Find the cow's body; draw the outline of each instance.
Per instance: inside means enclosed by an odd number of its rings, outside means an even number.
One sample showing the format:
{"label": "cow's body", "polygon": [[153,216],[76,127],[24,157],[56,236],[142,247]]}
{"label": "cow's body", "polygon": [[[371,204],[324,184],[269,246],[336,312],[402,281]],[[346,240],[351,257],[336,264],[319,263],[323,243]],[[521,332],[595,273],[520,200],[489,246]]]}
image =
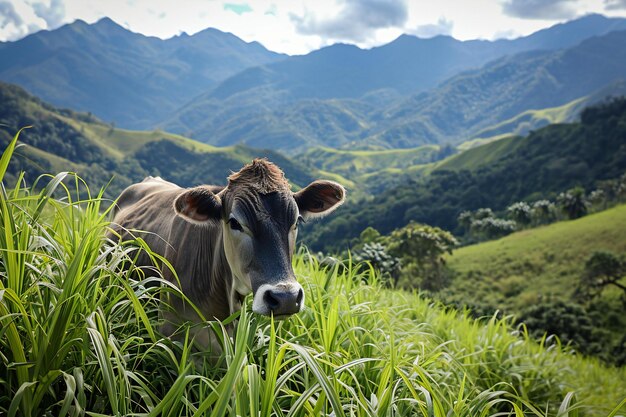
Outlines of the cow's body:
{"label": "cow's body", "polygon": [[[178,215],[174,209],[174,200],[187,190],[159,178],[149,177],[142,182],[129,187],[119,196],[113,229],[121,235],[124,241],[139,237],[143,238],[152,251],[168,260],[179,278],[177,282],[170,268],[162,268],[163,277],[176,284],[180,283],[180,289],[200,310],[206,319],[224,319],[237,309],[240,297],[231,291],[232,275],[225,258],[222,242],[222,227],[217,221],[204,225],[189,222]],[[171,307],[185,319],[194,321],[198,319],[196,314],[191,310],[178,298],[173,298]],[[154,265],[148,254],[141,251],[136,265],[149,268]],[[216,193],[225,187],[212,186]]]}
{"label": "cow's body", "polygon": [[[262,314],[284,317],[300,310],[304,302],[302,288],[297,282],[291,266],[291,258],[294,250],[298,219],[321,216],[331,211],[343,202],[344,190],[340,185],[326,181],[317,181],[296,194],[292,193],[281,171],[274,165],[264,160],[257,160],[231,176],[227,187],[207,186],[185,189],[159,178],[148,177],[143,182],[129,186],[119,197],[112,228],[124,241],[140,236],[144,239],[152,251],[164,257],[176,272],[178,280],[169,268],[162,268],[163,277],[177,285],[199,310],[205,319],[223,319],[239,309],[241,300],[250,292],[254,292],[253,311]],[[164,310],[164,333],[171,334],[182,321],[199,321],[199,317],[190,306],[177,296],[170,300],[170,308]],[[136,261],[139,267],[151,267],[154,263],[144,251]],[[208,345],[210,340],[200,340],[201,344]]]}

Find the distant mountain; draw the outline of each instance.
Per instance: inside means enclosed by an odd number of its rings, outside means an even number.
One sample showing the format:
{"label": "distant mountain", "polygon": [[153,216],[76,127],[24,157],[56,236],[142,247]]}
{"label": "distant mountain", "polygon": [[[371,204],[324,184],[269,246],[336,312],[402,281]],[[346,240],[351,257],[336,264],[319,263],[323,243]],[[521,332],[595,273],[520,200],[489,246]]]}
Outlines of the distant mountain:
{"label": "distant mountain", "polygon": [[543,109],[559,106],[602,90],[606,91],[609,85],[623,81],[626,77],[626,30],[587,39],[575,47],[558,51],[522,53],[493,62],[481,69],[459,74],[429,92],[415,95],[393,108],[386,110],[380,122],[366,134],[367,140],[376,143],[387,143],[391,146],[400,146],[444,142],[458,143],[471,138],[483,129],[514,117],[530,109]]}
{"label": "distant mountain", "polygon": [[[11,138],[20,127],[33,125],[21,133],[18,147],[11,161],[6,178],[9,184],[15,181],[20,171],[25,171],[27,182],[31,185],[40,174],[67,171],[77,172],[95,190],[105,185],[113,178],[107,190],[107,196],[115,198],[124,187],[149,175],[157,175],[183,186],[191,186],[201,184],[225,184],[228,175],[256,157],[267,157],[283,169],[288,179],[296,186],[304,186],[321,175],[317,170],[302,166],[273,151],[255,149],[240,145],[226,148],[218,148],[160,131],[133,131],[114,128],[87,114],[58,109],[30,95],[18,86],[0,83],[0,149],[5,149]],[[335,175],[329,178],[343,181]]]}
{"label": "distant mountain", "polygon": [[544,198],[554,198],[556,194],[575,186],[586,187],[588,192],[600,181],[619,177],[626,172],[626,97],[583,110],[580,122],[546,126],[526,136],[503,139],[468,150],[443,161],[427,175],[388,189],[367,202],[348,203],[341,215],[321,224],[312,225],[302,231],[306,242],[314,250],[343,248],[369,225],[385,234],[412,221],[433,225],[458,232],[457,217],[461,211],[489,207],[497,211],[503,210],[512,203],[525,200],[532,201]]}
{"label": "distant mountain", "polygon": [[[290,57],[279,62],[248,69],[226,80],[213,89],[196,97],[162,125],[166,129],[185,134],[208,143],[224,145],[240,142],[296,152],[312,146],[351,146],[366,139],[368,143],[385,147],[410,147],[425,143],[433,143],[445,137],[430,126],[430,119],[408,127],[398,112],[389,113],[390,108],[406,105],[403,101],[413,93],[421,94],[461,71],[480,67],[488,62],[525,51],[527,56],[510,58],[510,62],[534,56],[548,56],[556,49],[574,46],[582,40],[618,29],[626,29],[626,19],[611,19],[598,15],[590,15],[577,20],[554,26],[526,37],[513,40],[485,41],[460,41],[444,36],[426,39],[403,35],[390,44],[364,51],[352,45],[334,45],[303,56]],[[395,141],[379,136],[391,128]],[[324,130],[329,125],[331,132]],[[315,114],[325,114],[319,118]]]}
{"label": "distant mountain", "polygon": [[52,31],[41,31],[14,42],[0,43],[0,80],[21,85],[30,92],[55,105],[93,113],[102,119],[127,128],[150,128],[195,96],[248,67],[265,64],[281,59],[283,56],[269,51],[256,42],[247,43],[231,34],[209,28],[192,36],[184,34],[165,40],[130,32],[107,17],[91,25],[79,20]]}

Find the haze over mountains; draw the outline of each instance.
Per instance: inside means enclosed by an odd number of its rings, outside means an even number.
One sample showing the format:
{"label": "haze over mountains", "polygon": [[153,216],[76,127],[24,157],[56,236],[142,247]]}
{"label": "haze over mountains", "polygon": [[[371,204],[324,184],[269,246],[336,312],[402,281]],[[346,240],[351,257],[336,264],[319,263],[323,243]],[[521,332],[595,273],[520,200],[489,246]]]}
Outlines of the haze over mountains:
{"label": "haze over mountains", "polygon": [[183,35],[166,40],[131,33],[108,18],[91,25],[78,21],[50,32],[42,31],[15,42],[0,44],[0,80],[15,83],[54,105],[90,112],[120,127],[147,129],[158,127],[214,145],[225,146],[241,143],[295,154],[316,146],[370,149],[404,148],[431,143],[459,143],[494,131],[493,127],[508,121],[508,132],[518,131],[525,120],[515,118],[527,111],[560,106],[608,91],[626,76],[626,19],[590,15],[516,39],[492,41],[459,41],[445,35],[423,40],[406,34],[386,45],[368,50],[340,43],[302,56],[283,56],[267,50],[257,43],[247,43],[234,36],[210,28],[193,36]]}

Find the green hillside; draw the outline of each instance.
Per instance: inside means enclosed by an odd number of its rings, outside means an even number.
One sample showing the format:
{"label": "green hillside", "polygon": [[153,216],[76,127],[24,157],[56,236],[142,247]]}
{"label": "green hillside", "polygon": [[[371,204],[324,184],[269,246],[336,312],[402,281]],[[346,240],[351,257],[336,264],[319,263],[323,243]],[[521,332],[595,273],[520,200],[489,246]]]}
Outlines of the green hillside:
{"label": "green hillside", "polygon": [[513,136],[507,135],[506,137],[491,141],[486,143],[481,146],[472,147],[468,149],[442,161],[435,166],[435,170],[448,171],[474,170],[482,166],[487,166],[515,152],[523,143],[523,138],[518,136]]}
{"label": "green hillside", "polygon": [[468,246],[456,250],[447,262],[450,267],[461,274],[455,285],[470,298],[481,299],[489,292],[489,297],[496,301],[495,308],[511,308],[519,309],[537,301],[541,298],[570,299],[584,267],[585,262],[593,251],[608,250],[619,254],[626,253],[626,204],[572,221],[564,221],[542,227],[530,229],[514,233],[501,239]]}
{"label": "green hillside", "polygon": [[456,151],[451,147],[442,147],[438,145],[426,145],[415,148],[406,149],[360,150],[336,149],[327,147],[313,148],[294,158],[304,164],[328,172],[333,172],[351,180],[366,194],[373,195],[413,178],[418,177],[433,167],[432,162],[442,159]]}
{"label": "green hillside", "polygon": [[[330,416],[416,415],[438,417],[504,415],[547,417],[612,417],[624,413],[626,369],[606,367],[598,361],[576,355],[557,345],[537,344],[505,319],[478,321],[415,294],[382,288],[378,275],[366,269],[321,267],[304,252],[294,257],[294,268],[306,292],[306,309],[293,318],[278,322],[250,313],[250,297],[236,320],[237,327],[233,338],[215,322],[198,324],[219,331],[224,351],[213,364],[203,350],[194,349],[188,326],[181,327],[177,342],[158,333],[157,303],[177,293],[167,285],[154,285],[160,278],[137,282],[132,271],[135,252],[129,245],[112,245],[104,239],[108,213],[102,213],[99,199],[74,202],[69,192],[61,205],[24,189],[0,199],[0,351],[0,414],[30,417],[45,415],[155,415]],[[7,160],[0,160],[0,180]],[[68,211],[67,203],[78,209]]]}
{"label": "green hillside", "polygon": [[386,168],[397,168],[401,169],[430,162],[435,158],[439,150],[439,146],[433,145],[429,145],[411,149],[399,149],[372,151],[348,150],[329,148],[313,148],[298,156],[299,160],[309,163],[324,170],[329,171],[336,172],[344,176],[350,176],[368,174]]}
{"label": "green hillside", "polygon": [[[21,142],[27,145],[18,148],[9,168],[7,179],[14,179],[20,170],[27,172],[27,180],[32,183],[38,175],[49,172],[68,171],[76,172],[91,184],[105,185],[114,176],[107,195],[115,196],[126,186],[149,175],[157,175],[184,186],[206,183],[223,184],[231,171],[236,171],[244,164],[257,157],[267,157],[281,167],[295,186],[303,186],[323,174],[292,161],[273,151],[255,149],[244,146],[218,148],[161,131],[133,131],[114,128],[89,115],[55,108],[30,95],[17,86],[0,83],[0,124],[5,125],[0,132],[0,144],[7,144],[14,133],[21,127],[33,125],[22,133]],[[352,183],[335,174],[331,177],[350,187]]]}
{"label": "green hillside", "polygon": [[342,216],[312,227],[305,236],[314,249],[342,250],[369,225],[384,234],[413,221],[440,227],[458,234],[462,232],[457,223],[457,217],[462,211],[488,207],[498,212],[514,202],[552,198],[559,193],[576,186],[581,186],[590,191],[601,181],[620,177],[626,170],[626,99],[622,98],[587,109],[581,114],[581,122],[546,126],[524,137],[514,137],[493,142],[463,152],[426,169],[431,174],[413,178],[383,192],[367,204],[348,204],[342,211]]}
{"label": "green hillside", "polygon": [[585,97],[571,101],[565,105],[538,110],[527,110],[514,117],[482,130],[475,134],[475,138],[487,138],[504,134],[525,135],[531,130],[537,129],[549,124],[571,122],[580,112],[585,107],[589,104]]}
{"label": "green hillside", "polygon": [[[523,319],[530,314],[529,309],[540,307],[550,310],[552,323],[542,323],[543,330],[570,333],[565,338],[580,345],[581,350],[604,357],[608,360],[626,363],[626,346],[617,346],[625,341],[623,330],[626,326],[626,319],[623,314],[625,293],[616,288],[606,288],[599,297],[587,302],[577,298],[575,292],[585,269],[585,263],[595,251],[609,251],[619,256],[626,253],[626,204],[617,207],[572,221],[563,221],[547,226],[521,231],[497,240],[464,247],[457,250],[448,259],[448,265],[454,272],[453,283],[440,296],[449,303],[468,306],[480,314],[486,314],[499,310],[507,314],[514,314]],[[554,304],[577,307],[575,320],[587,321],[593,328],[588,335],[582,335],[555,325],[562,319],[553,308]]]}
{"label": "green hillside", "polygon": [[603,101],[608,97],[614,97],[626,94],[626,80],[619,80],[587,96],[582,97],[560,106],[538,110],[527,110],[516,116],[480,131],[474,135],[474,138],[459,145],[457,149],[464,150],[483,144],[510,136],[527,135],[530,131],[538,129],[550,124],[573,122],[577,119],[581,111],[585,108]]}

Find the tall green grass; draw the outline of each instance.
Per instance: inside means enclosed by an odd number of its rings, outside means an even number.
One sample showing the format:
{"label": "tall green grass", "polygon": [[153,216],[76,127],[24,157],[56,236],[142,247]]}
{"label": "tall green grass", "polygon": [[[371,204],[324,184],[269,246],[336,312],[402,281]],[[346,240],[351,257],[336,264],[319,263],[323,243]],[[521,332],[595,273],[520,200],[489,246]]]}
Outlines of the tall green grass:
{"label": "tall green grass", "polygon": [[[42,178],[36,187],[1,189],[0,215],[0,415],[18,416],[120,416],[124,415],[171,416],[436,416],[614,416],[624,411],[626,371],[602,367],[597,361],[581,358],[554,343],[536,344],[522,331],[512,328],[508,319],[477,322],[459,312],[447,310],[415,294],[384,289],[373,270],[350,264],[325,269],[303,251],[294,259],[294,267],[306,291],[306,310],[293,318],[279,322],[249,313],[249,305],[233,318],[237,324],[233,334],[229,324],[202,323],[218,332],[223,344],[223,354],[216,363],[194,347],[185,325],[180,330],[180,337],[171,340],[158,334],[158,303],[165,294],[177,291],[159,277],[133,270],[138,243],[117,245],[105,239],[108,215],[100,195],[90,196],[79,180],[68,174]],[[17,136],[0,160],[0,179],[4,173]]]}

